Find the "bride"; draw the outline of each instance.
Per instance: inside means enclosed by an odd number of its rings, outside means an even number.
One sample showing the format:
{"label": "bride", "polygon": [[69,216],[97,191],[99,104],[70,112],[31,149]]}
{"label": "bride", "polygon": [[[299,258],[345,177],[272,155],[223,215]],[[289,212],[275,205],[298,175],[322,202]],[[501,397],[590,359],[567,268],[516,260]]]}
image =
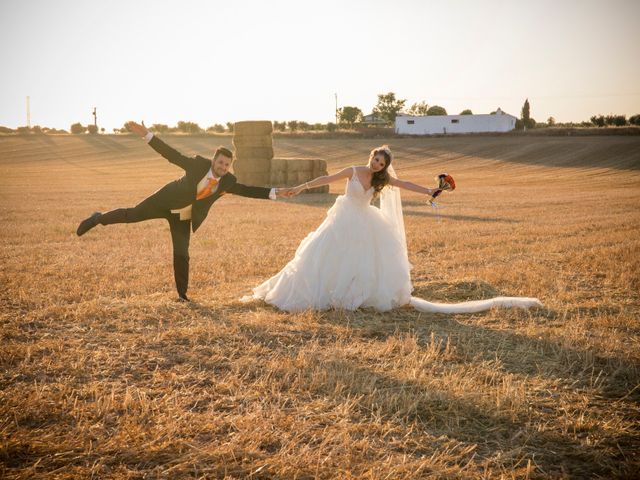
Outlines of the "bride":
{"label": "bride", "polygon": [[[492,299],[451,304],[432,303],[411,296],[412,288],[399,188],[431,195],[435,190],[397,179],[392,166],[391,150],[385,145],[371,151],[367,165],[348,167],[333,175],[320,177],[293,188],[291,193],[295,195],[306,189],[321,186],[347,178],[345,194],[338,197],[320,226],[302,240],[292,260],[277,274],[253,289],[253,295],[242,297],[243,302],[260,299],[284,311],[290,312],[336,308],[354,310],[360,307],[371,307],[382,312],[408,304],[421,311],[447,313],[473,313],[499,306],[525,308],[542,305],[537,299],[521,297],[497,297]],[[380,195],[380,209],[370,203]]]}

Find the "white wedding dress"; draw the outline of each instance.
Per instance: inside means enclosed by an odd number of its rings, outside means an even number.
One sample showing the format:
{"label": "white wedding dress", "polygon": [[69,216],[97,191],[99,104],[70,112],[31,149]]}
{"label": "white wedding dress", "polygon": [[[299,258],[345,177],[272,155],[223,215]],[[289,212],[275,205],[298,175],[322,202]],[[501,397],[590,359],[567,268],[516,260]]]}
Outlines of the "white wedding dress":
{"label": "white wedding dress", "polygon": [[302,240],[292,260],[277,274],[253,289],[253,295],[241,298],[244,302],[260,299],[284,311],[325,310],[331,308],[354,310],[360,307],[371,307],[379,311],[387,311],[403,305],[410,304],[420,311],[447,313],[469,313],[487,310],[495,306],[514,306],[524,308],[541,305],[537,299],[518,297],[498,297],[493,299],[449,304],[432,303],[411,296],[412,288],[400,199],[399,189],[388,186],[384,188],[381,197],[381,209],[371,205],[374,189],[365,190],[359,179],[354,166],[352,177],[347,181],[345,194],[338,197],[321,225]]}

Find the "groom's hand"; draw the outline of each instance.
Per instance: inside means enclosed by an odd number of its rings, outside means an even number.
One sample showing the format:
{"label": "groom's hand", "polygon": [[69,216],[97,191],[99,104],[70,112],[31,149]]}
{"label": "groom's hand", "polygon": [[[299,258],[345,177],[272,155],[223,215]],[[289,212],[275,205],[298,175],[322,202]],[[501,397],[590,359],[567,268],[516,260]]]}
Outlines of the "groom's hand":
{"label": "groom's hand", "polygon": [[138,136],[144,137],[149,133],[148,129],[144,126],[144,122],[143,124],[139,124],[135,122],[131,121],[130,121],[125,124],[126,128],[135,134],[140,135]]}
{"label": "groom's hand", "polygon": [[287,198],[291,196],[292,194],[291,189],[289,188],[276,188],[276,196],[284,197]]}

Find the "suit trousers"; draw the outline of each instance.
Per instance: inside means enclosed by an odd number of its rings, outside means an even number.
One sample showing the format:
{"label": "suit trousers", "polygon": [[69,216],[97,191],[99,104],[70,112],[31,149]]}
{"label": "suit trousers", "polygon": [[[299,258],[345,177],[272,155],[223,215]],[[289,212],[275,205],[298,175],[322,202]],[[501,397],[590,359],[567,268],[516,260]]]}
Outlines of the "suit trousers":
{"label": "suit trousers", "polygon": [[162,189],[147,198],[132,208],[120,208],[102,214],[98,221],[101,225],[107,225],[119,223],[135,223],[147,220],[163,218],[168,221],[172,238],[174,277],[178,294],[182,297],[186,297],[189,279],[189,249],[191,226],[191,220],[180,220],[179,214],[171,213],[170,209],[163,204],[167,203],[160,197]]}

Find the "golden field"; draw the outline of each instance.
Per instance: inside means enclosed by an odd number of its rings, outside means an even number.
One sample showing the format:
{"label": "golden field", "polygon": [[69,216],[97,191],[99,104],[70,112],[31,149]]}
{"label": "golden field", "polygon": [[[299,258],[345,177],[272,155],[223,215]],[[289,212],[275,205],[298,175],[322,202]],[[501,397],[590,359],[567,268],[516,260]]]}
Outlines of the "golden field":
{"label": "golden field", "polygon": [[[475,300],[503,294],[540,297],[546,308],[528,311],[498,310],[472,315],[428,315],[406,307],[388,313],[331,311],[287,315],[261,303],[243,304],[237,299],[278,270],[291,258],[300,239],[317,227],[344,184],[334,184],[329,195],[311,195],[273,202],[226,196],[214,205],[206,222],[191,240],[191,306],[175,302],[169,230],[164,220],[96,228],[80,239],[74,234],[78,222],[94,211],[132,205],[182,173],[137,138],[125,136],[34,136],[0,136],[1,300],[0,476],[4,478],[594,478],[633,478],[640,468],[640,136],[538,137],[489,136],[369,139],[275,139],[276,156],[325,158],[332,173],[347,165],[365,163],[370,148],[388,142],[396,155],[395,168],[401,178],[430,186],[442,170],[455,176],[459,189],[442,195],[440,219],[418,194],[402,192],[415,295],[433,301]],[[166,142],[185,153],[209,156],[216,144],[231,145],[231,137],[166,137]]]}

